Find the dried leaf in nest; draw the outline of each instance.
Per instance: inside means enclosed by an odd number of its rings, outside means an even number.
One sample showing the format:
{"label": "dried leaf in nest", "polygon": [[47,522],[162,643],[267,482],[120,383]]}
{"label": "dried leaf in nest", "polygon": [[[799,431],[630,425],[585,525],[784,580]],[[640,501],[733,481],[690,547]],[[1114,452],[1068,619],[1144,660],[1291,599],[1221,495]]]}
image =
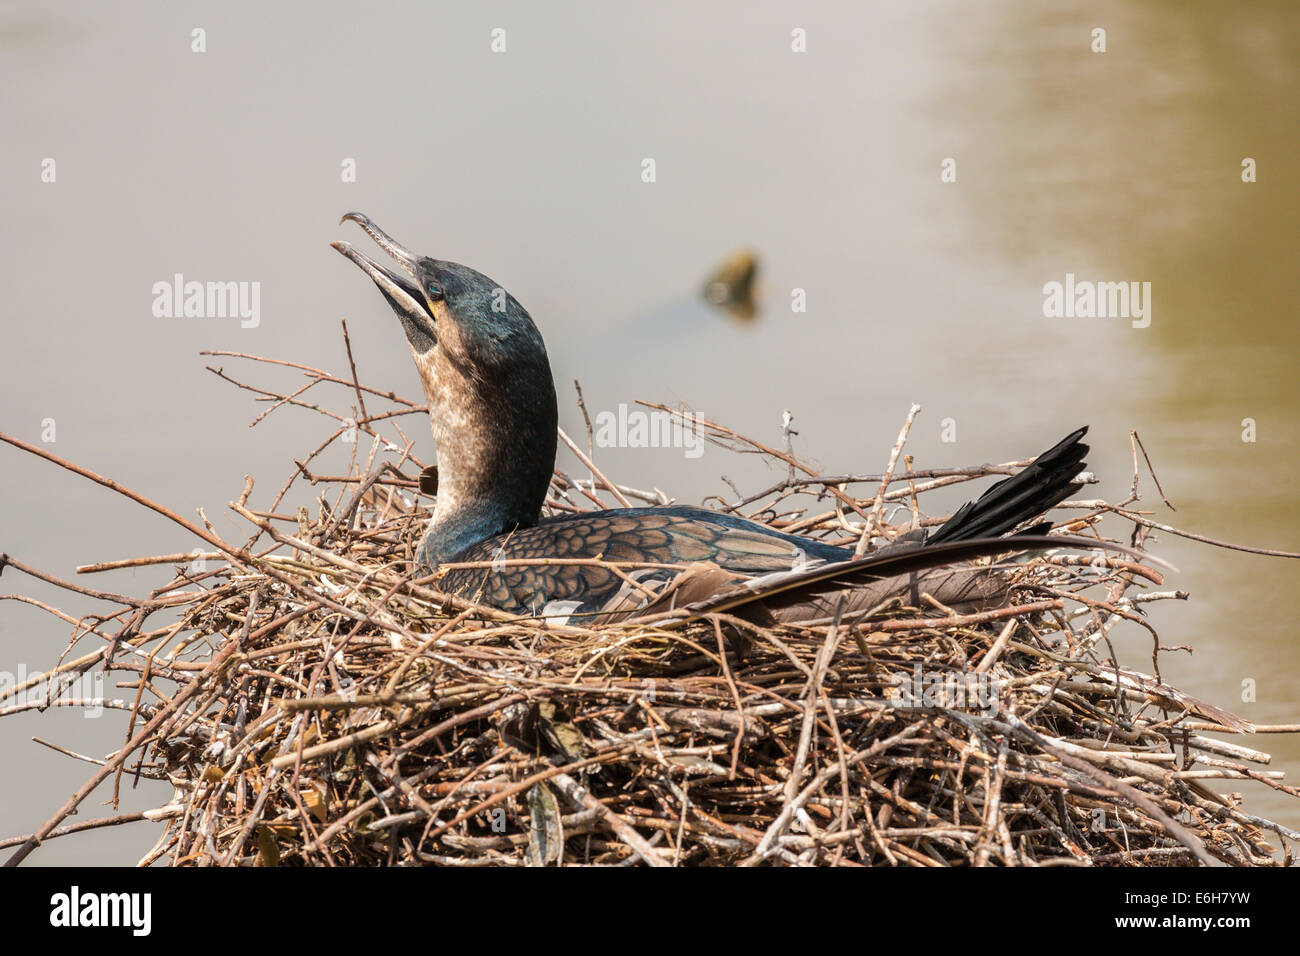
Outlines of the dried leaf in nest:
{"label": "dried leaf in nest", "polygon": [[545,866],[557,863],[562,859],[564,844],[564,830],[558,805],[554,795],[544,783],[538,783],[529,790],[528,801],[531,822],[527,852],[527,863],[531,866]]}
{"label": "dried leaf in nest", "polygon": [[524,752],[539,755],[545,753],[557,755],[565,762],[580,760],[590,753],[590,748],[585,738],[553,700],[543,700],[522,708],[502,725],[501,732],[504,741]]}

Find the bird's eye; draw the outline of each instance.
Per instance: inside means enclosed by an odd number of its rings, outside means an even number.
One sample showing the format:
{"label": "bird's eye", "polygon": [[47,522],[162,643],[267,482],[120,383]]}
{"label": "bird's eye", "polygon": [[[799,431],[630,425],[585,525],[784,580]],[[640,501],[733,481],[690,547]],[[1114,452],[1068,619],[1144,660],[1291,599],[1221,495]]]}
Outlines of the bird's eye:
{"label": "bird's eye", "polygon": [[443,291],[441,287],[436,281],[430,280],[426,286],[426,290],[429,297],[435,300],[443,298]]}

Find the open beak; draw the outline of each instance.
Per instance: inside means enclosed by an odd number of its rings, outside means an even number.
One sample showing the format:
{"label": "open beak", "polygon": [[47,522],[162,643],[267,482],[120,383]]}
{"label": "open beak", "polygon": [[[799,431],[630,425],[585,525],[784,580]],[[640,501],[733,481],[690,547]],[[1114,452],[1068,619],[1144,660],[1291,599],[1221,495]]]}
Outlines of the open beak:
{"label": "open beak", "polygon": [[354,221],[386,252],[402,267],[402,271],[388,269],[344,241],[331,242],[331,246],[363,270],[382,292],[406,327],[410,337],[412,324],[418,331],[437,341],[433,327],[434,321],[417,282],[417,256],[395,241],[378,227],[364,214],[353,212],[344,215],[339,222]]}

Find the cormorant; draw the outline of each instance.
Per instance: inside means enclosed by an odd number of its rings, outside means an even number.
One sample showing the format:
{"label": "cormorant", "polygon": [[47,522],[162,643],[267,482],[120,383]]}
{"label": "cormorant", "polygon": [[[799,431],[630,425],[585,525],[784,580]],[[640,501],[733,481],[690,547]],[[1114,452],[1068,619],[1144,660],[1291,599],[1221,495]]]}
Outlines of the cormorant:
{"label": "cormorant", "polygon": [[742,579],[762,575],[763,610],[781,620],[808,620],[829,616],[835,608],[864,610],[909,587],[914,600],[922,590],[951,608],[986,607],[1005,599],[1007,587],[1001,576],[953,562],[1015,550],[1068,546],[1098,548],[1100,541],[1046,535],[1050,522],[1035,524],[1009,542],[998,539],[1069,496],[1088,448],[1081,442],[1087,426],[1077,429],[1014,476],[999,481],[927,537],[917,532],[864,558],[818,540],[790,535],[731,515],[685,506],[644,507],[541,518],[557,451],[557,400],[543,338],[525,308],[498,283],[467,266],[413,254],[361,213],[347,213],[341,221],[355,221],[402,269],[387,269],[344,241],[331,244],[370,276],[402,324],[425,391],[438,455],[436,505],[417,555],[420,566],[432,571],[444,564],[498,562],[495,568],[449,568],[438,583],[442,590],[520,614],[552,613],[555,608],[586,615],[645,605],[644,585],[671,580],[679,571],[654,567],[624,575],[593,564],[510,564],[511,560],[597,558],[612,562],[682,565],[712,561],[723,573],[707,582],[704,597]]}

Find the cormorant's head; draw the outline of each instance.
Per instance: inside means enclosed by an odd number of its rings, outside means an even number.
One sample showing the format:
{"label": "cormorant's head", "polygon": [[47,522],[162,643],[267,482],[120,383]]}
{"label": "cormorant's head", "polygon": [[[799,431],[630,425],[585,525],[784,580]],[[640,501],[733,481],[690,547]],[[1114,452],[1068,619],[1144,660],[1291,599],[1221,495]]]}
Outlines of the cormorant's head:
{"label": "cormorant's head", "polygon": [[361,268],[375,283],[401,322],[416,359],[440,345],[449,360],[462,367],[498,368],[508,372],[509,366],[545,360],[545,345],[528,312],[503,287],[479,272],[462,264],[416,255],[391,238],[364,214],[354,212],[344,215],[340,221],[355,221],[400,267],[400,271],[384,267],[346,242],[332,242],[333,247]]}
{"label": "cormorant's head", "polygon": [[438,453],[438,500],[433,524],[456,516],[456,527],[466,528],[468,511],[476,511],[475,526],[497,525],[493,533],[537,522],[554,467],[558,413],[553,382],[543,339],[525,308],[498,283],[469,267],[412,253],[376,226],[365,214],[347,213],[341,221],[355,221],[401,268],[389,269],[342,241],[331,245],[363,270],[379,288],[403,327],[424,387]]}

